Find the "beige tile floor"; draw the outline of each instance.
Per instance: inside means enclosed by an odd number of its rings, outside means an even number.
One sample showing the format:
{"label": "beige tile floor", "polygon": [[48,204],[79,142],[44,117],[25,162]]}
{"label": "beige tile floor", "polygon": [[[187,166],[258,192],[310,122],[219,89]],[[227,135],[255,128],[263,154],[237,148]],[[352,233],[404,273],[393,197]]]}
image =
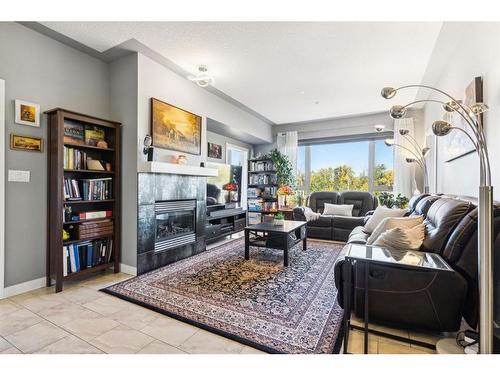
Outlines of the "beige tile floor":
{"label": "beige tile floor", "polygon": [[[113,284],[132,276],[125,274],[102,273],[81,281],[66,285],[63,292],[55,294],[53,288],[43,288],[0,301],[0,353],[141,353],[174,354],[198,353],[257,354],[263,352],[144,308],[103,293],[99,289]],[[426,354],[429,350],[376,336],[370,335],[369,347],[371,353],[406,353]],[[353,353],[363,353],[363,337],[361,332],[351,331],[348,350]],[[402,331],[377,326],[376,328],[432,342],[436,341],[438,337]]]}

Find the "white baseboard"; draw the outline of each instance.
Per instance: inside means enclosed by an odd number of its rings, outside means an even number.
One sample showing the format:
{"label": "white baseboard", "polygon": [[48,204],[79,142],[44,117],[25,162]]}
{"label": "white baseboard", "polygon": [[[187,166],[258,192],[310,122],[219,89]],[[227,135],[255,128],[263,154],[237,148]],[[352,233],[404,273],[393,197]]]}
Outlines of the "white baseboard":
{"label": "white baseboard", "polygon": [[31,291],[37,289],[41,288],[46,286],[46,278],[42,277],[37,279],[10,286],[4,288],[4,294],[3,298],[6,298]]}
{"label": "white baseboard", "polygon": [[120,271],[127,274],[134,276],[137,276],[137,268],[135,267],[130,266],[122,263],[120,263]]}
{"label": "white baseboard", "polygon": [[[3,296],[0,296],[0,299],[7,298],[24,293],[41,288],[46,286],[46,278],[42,277],[37,279],[17,284],[4,288],[3,292]],[[123,264],[120,264],[120,271],[133,276],[137,276],[137,269],[138,268]]]}

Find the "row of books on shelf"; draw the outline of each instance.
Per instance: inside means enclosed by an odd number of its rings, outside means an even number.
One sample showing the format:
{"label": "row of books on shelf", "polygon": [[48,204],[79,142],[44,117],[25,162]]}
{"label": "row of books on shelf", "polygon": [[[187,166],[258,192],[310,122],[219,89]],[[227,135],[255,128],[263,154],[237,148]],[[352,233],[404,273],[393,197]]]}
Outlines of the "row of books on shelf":
{"label": "row of books on shelf", "polygon": [[277,193],[277,187],[271,186],[272,187],[256,188],[248,188],[247,193],[247,197],[250,198],[275,198]]}
{"label": "row of books on shelf", "polygon": [[65,223],[69,223],[73,221],[90,220],[95,219],[99,219],[108,218],[113,216],[113,210],[88,211],[80,212],[71,211],[71,207],[65,206],[63,209],[63,220]]}
{"label": "row of books on shelf", "polygon": [[263,212],[276,211],[278,208],[278,203],[276,202],[265,202],[261,200],[255,199],[249,199],[248,202],[248,211],[253,212]]}
{"label": "row of books on shelf", "polygon": [[64,153],[63,168],[66,170],[85,170],[106,171],[106,164],[111,168],[111,163],[107,163],[106,162],[94,159],[92,157],[88,156],[87,152],[77,149],[69,147],[64,146]]}
{"label": "row of books on shelf", "polygon": [[94,267],[101,264],[108,263],[111,261],[113,252],[113,238],[102,239],[63,246],[63,253],[64,257],[63,262],[63,275],[66,276],[71,273],[78,272],[85,269]]}
{"label": "row of books on shelf", "polygon": [[277,182],[277,175],[275,174],[259,174],[255,175],[250,175],[249,178],[249,184],[261,185],[268,184],[276,184]]}
{"label": "row of books on shelf", "polygon": [[82,179],[80,180],[68,178],[64,178],[64,200],[103,200],[112,199],[112,188],[113,182],[111,176],[106,178],[92,179]]}
{"label": "row of books on shelf", "polygon": [[270,161],[254,161],[250,162],[250,170],[251,172],[262,171],[270,171],[274,170],[274,166],[272,162]]}
{"label": "row of books on shelf", "polygon": [[87,170],[87,153],[83,151],[76,149],[64,146],[64,162],[63,160],[64,169]]}

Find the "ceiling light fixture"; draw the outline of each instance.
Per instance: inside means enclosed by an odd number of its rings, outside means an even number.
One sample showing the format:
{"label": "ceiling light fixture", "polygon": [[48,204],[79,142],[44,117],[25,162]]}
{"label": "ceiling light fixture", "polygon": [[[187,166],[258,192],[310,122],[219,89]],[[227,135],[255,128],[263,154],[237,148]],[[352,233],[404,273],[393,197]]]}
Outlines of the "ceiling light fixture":
{"label": "ceiling light fixture", "polygon": [[191,75],[186,78],[189,80],[195,82],[198,86],[202,87],[206,87],[215,83],[215,82],[214,78],[209,75],[208,74],[208,68],[204,65],[200,65],[198,68],[198,73],[195,75]]}

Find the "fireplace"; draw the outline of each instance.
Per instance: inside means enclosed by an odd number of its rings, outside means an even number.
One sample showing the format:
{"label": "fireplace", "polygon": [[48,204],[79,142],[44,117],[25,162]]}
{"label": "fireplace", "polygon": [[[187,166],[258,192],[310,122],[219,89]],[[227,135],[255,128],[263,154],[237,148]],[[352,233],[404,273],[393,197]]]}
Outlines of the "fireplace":
{"label": "fireplace", "polygon": [[196,199],[190,200],[179,200],[159,201],[155,202],[155,241],[154,248],[155,252],[164,251],[173,248],[196,242]]}

